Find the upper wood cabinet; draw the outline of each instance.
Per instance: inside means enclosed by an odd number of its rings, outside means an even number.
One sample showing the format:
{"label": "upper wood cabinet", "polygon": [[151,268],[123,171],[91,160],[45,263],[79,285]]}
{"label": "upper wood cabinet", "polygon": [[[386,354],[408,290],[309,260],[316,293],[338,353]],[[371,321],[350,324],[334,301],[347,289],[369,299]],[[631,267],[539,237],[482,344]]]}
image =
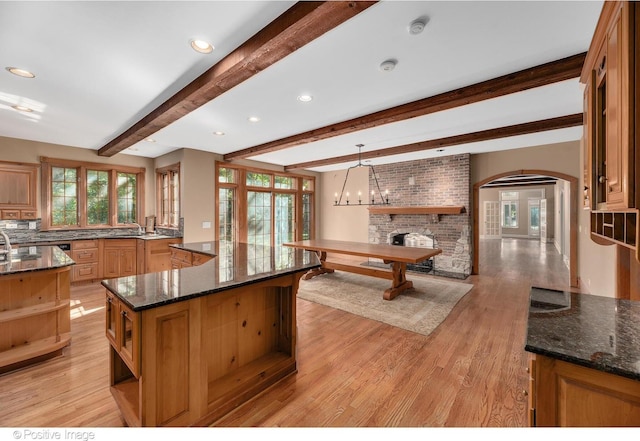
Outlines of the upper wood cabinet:
{"label": "upper wood cabinet", "polygon": [[635,129],[634,125],[635,109],[635,57],[634,52],[636,45],[635,22],[636,4],[628,2],[605,2],[582,73],[581,80],[585,85],[584,93],[585,119],[585,207],[597,210],[614,210],[636,208],[635,195]]}
{"label": "upper wood cabinet", "polygon": [[0,219],[35,219],[37,216],[36,192],[38,168],[38,164],[19,163],[0,161]]}

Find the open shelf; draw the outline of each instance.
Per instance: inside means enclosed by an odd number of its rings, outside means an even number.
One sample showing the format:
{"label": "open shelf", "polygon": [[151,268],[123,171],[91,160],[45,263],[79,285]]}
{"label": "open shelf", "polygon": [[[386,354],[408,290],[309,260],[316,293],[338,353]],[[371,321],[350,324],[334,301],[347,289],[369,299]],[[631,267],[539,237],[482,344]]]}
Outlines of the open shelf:
{"label": "open shelf", "polygon": [[140,388],[138,379],[132,377],[132,378],[122,381],[111,386],[111,392],[122,413],[125,420],[130,427],[140,427],[141,425],[138,414],[138,410],[140,403],[139,390]]}
{"label": "open shelf", "polygon": [[0,323],[8,322],[24,318],[57,311],[70,306],[70,300],[64,300],[62,301],[58,301],[48,302],[36,305],[0,312]]}
{"label": "open shelf", "polygon": [[25,360],[42,356],[54,352],[67,346],[71,340],[71,333],[65,333],[58,336],[53,336],[16,346],[0,353],[0,367],[7,366],[24,361]]}
{"label": "open shelf", "polygon": [[624,211],[591,211],[591,235],[604,239],[612,243],[622,245],[635,250],[637,247],[637,224],[638,210],[628,210]]}

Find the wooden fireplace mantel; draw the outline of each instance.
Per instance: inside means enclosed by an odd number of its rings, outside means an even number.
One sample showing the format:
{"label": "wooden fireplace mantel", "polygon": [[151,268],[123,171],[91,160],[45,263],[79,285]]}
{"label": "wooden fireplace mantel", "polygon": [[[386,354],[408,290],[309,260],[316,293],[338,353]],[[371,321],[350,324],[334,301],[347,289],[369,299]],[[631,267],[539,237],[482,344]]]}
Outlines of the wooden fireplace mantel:
{"label": "wooden fireplace mantel", "polygon": [[376,206],[374,207],[369,207],[370,214],[385,214],[389,215],[402,214],[461,214],[465,212],[465,206]]}
{"label": "wooden fireplace mantel", "polygon": [[368,208],[371,214],[383,214],[387,215],[391,218],[395,215],[401,214],[408,215],[432,215],[435,221],[439,220],[439,215],[452,215],[465,213],[466,211],[464,206],[374,206]]}

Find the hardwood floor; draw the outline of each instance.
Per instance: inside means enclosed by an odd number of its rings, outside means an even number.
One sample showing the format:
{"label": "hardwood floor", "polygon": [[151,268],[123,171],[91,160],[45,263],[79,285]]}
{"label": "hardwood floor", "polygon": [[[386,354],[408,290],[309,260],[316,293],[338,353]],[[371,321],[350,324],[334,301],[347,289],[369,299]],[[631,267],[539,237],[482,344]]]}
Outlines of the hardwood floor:
{"label": "hardwood floor", "polygon": [[[531,285],[568,290],[569,273],[553,245],[520,239],[483,240],[480,245],[480,275],[469,277],[465,282],[475,285],[439,327],[427,337],[299,299],[298,304],[298,372],[218,421],[217,426],[322,427],[521,427],[526,425],[527,354],[524,350],[528,296]],[[98,283],[72,288],[72,343],[62,357],[0,376],[0,427],[116,427],[125,425],[109,392],[107,339],[104,335],[104,292]]]}

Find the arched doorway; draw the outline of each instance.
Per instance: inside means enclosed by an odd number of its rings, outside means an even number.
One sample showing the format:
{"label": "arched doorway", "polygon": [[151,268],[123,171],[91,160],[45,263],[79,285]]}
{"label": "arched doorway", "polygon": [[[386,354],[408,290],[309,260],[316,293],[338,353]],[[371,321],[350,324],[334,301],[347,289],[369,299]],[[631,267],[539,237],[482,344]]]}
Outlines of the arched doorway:
{"label": "arched doorway", "polygon": [[569,255],[569,274],[571,287],[578,287],[578,277],[577,273],[578,263],[578,253],[577,249],[578,235],[578,209],[577,205],[578,185],[578,178],[557,172],[545,170],[515,170],[495,175],[473,184],[473,249],[472,274],[478,274],[479,268],[479,240],[480,236],[479,225],[479,191],[482,186],[497,179],[515,175],[544,175],[558,178],[566,181],[570,183],[569,233],[569,242],[570,246]]}

